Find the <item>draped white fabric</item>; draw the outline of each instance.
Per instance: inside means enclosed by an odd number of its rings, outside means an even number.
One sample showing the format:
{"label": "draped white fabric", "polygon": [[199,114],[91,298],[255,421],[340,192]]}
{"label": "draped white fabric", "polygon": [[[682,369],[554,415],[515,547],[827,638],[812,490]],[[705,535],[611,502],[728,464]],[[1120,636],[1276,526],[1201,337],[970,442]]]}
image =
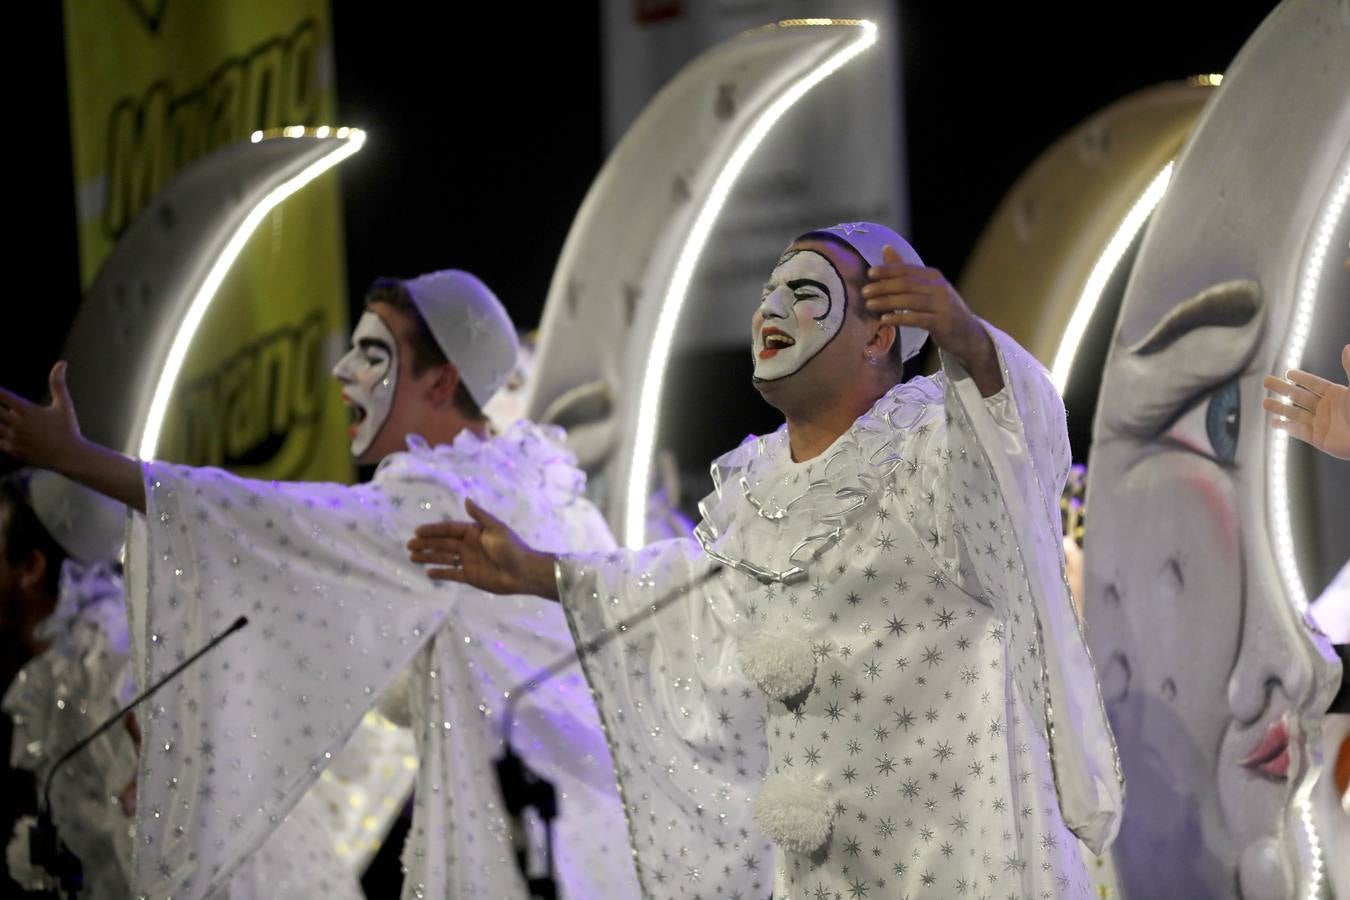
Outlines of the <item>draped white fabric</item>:
{"label": "draped white fabric", "polygon": [[[139,889],[151,897],[206,897],[279,822],[395,677],[412,663],[409,704],[419,759],[413,827],[404,853],[406,897],[524,897],[491,764],[501,749],[498,716],[506,691],[573,648],[559,607],[537,598],[487,596],[460,585],[434,584],[407,557],[405,544],[417,525],[440,518],[464,518],[463,499],[470,496],[538,546],[552,550],[605,549],[614,545],[600,515],[581,495],[585,482],[554,431],[519,422],[501,436],[483,440],[465,431],[450,445],[431,447],[419,440],[384,461],[371,484],[357,486],[252,482],[217,471],[147,463],[147,516],[141,537],[132,543],[128,564],[146,572],[145,590],[132,593],[133,621],[140,621],[140,679],[157,677],[242,613],[250,624],[188,672],[146,711],[135,875]],[[580,675],[575,671],[532,694],[521,710],[513,741],[528,763],[559,786],[561,812],[557,830],[562,887],[569,896],[624,896],[636,892],[610,760],[591,701]]]}
{"label": "draped white fabric", "polygon": [[[86,566],[68,559],[63,567],[58,607],[38,630],[53,645],[26,665],[4,696],[4,711],[15,719],[12,762],[45,778],[53,762],[132,698],[131,667],[122,581],[109,563]],[[53,781],[51,812],[61,838],[80,860],[84,882],[80,897],[123,899],[131,895],[132,823],[115,799],[137,772],[136,751],[128,730],[119,723],[66,763]],[[326,900],[358,900],[363,896],[354,874],[334,853],[321,800],[308,793],[256,851],[241,862],[217,896],[229,900],[262,900],[266,898],[322,898]]]}
{"label": "draped white fabric", "polygon": [[[1058,501],[1070,461],[1063,406],[1041,366],[1005,335],[992,328],[1007,387],[986,400],[954,361],[943,358],[945,374],[896,386],[820,457],[800,464],[789,458],[786,430],[748,441],[713,464],[716,491],[705,499],[695,541],[669,541],[638,551],[567,558],[559,564],[560,590],[579,644],[660,601],[669,605],[584,663],[615,757],[643,888],[647,897],[835,898],[947,895],[1090,896],[1091,887],[1073,834],[1099,850],[1115,835],[1123,791],[1112,738],[1064,580]],[[683,594],[676,588],[695,583],[717,563],[723,569]]]}

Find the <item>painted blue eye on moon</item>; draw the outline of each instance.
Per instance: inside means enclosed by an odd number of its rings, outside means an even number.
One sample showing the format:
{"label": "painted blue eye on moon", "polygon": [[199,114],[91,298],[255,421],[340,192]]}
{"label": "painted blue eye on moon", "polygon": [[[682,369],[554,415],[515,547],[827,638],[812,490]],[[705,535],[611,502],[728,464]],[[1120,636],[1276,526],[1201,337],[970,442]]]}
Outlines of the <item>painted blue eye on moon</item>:
{"label": "painted blue eye on moon", "polygon": [[1240,427],[1240,395],[1238,383],[1235,379],[1220,387],[1212,393],[1206,405],[1205,416],[1206,435],[1214,452],[1215,459],[1225,465],[1233,465],[1236,457]]}
{"label": "painted blue eye on moon", "polygon": [[1241,425],[1239,384],[1236,379],[1223,384],[1201,397],[1181,414],[1165,434],[1168,439],[1227,467],[1235,466]]}

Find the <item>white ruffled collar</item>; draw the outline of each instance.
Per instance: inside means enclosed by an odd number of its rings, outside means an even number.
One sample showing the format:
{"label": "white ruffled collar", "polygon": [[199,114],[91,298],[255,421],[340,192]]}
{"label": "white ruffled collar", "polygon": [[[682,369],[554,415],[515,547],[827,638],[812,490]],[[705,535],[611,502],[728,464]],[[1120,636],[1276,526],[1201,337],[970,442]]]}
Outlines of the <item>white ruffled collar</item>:
{"label": "white ruffled collar", "polygon": [[791,459],[785,425],[770,434],[751,438],[711,464],[714,491],[699,504],[702,519],[693,533],[708,555],[767,584],[803,581],[812,562],[838,541],[859,510],[880,493],[895,470],[906,461],[900,456],[900,445],[916,429],[923,429],[943,404],[940,376],[915,378],[888,391],[820,456],[798,464]]}
{"label": "white ruffled collar", "polygon": [[62,653],[81,653],[75,634],[77,622],[87,619],[94,621],[108,637],[110,644],[123,653],[128,652],[126,632],[123,581],[117,566],[112,560],[86,564],[73,559],[63,561],[59,582],[58,602],[54,610],[35,630],[35,636],[51,642]]}
{"label": "white ruffled collar", "polygon": [[534,484],[549,504],[559,508],[583,496],[586,488],[585,475],[577,468],[575,456],[565,447],[565,434],[561,428],[519,420],[499,434],[482,437],[465,428],[450,443],[431,445],[420,435],[412,434],[407,437],[407,453],[392,454],[380,463],[376,475],[390,476],[396,472],[415,476],[420,469],[433,468],[435,480],[461,481],[459,488],[465,496],[473,496],[476,485],[495,482],[504,473],[511,473],[513,484]]}

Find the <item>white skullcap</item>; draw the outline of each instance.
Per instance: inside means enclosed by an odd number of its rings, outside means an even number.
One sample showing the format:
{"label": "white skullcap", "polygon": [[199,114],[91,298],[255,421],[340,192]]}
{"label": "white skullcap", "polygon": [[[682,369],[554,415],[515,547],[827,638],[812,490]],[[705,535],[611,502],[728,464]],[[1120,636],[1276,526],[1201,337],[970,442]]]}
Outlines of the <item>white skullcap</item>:
{"label": "white skullcap", "polygon": [[[924,266],[923,261],[909,243],[895,231],[883,225],[866,222],[840,224],[817,230],[835,236],[858,252],[871,267],[884,264],[883,248],[889,245],[894,249],[904,263],[916,266]],[[901,347],[902,360],[907,361],[917,354],[929,336],[926,330],[902,325],[898,330]]]}
{"label": "white skullcap", "polygon": [[125,506],[51,471],[34,470],[28,480],[28,498],[36,517],[55,541],[71,557],[82,563],[92,563],[116,559],[124,541],[126,514]]}
{"label": "white skullcap", "polygon": [[442,270],[401,282],[440,348],[459,371],[463,383],[479,408],[483,408],[511,374],[517,362],[518,344],[515,328],[500,301],[482,281],[470,273],[459,270]]}

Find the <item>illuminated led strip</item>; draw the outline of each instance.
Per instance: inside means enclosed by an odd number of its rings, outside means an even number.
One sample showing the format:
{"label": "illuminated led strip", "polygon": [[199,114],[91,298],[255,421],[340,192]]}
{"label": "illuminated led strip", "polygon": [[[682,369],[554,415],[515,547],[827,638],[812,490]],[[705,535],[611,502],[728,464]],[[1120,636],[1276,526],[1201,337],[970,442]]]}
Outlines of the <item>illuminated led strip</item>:
{"label": "illuminated led strip", "polygon": [[[365,140],[365,133],[359,129],[337,128],[332,134],[343,142],[295,175],[268,192],[244,218],[221,251],[197,290],[179,325],[162,366],[142,430],[137,455],[143,459],[153,459],[156,453],[165,415],[186,356],[196,332],[218,289],[254,231],[273,208],[324,172],[360,150]],[[306,136],[325,137],[330,133],[328,128],[309,130],[301,126],[291,126],[279,131],[283,137],[297,138]],[[254,132],[251,137],[253,143],[260,143],[268,134]]]}
{"label": "illuminated led strip", "polygon": [[[1314,231],[1299,283],[1294,317],[1279,375],[1300,366],[1309,336],[1322,272],[1333,234],[1345,208],[1350,189],[1350,162],[1343,167],[1335,182],[1326,205]],[[1299,613],[1307,611],[1308,601],[1307,592],[1297,565],[1289,504],[1288,475],[1288,451],[1290,436],[1281,429],[1271,433],[1268,498],[1274,513],[1273,529],[1277,562],[1287,593]]]}
{"label": "illuminated led strip", "polygon": [[1073,363],[1083,336],[1108,282],[1126,252],[1160,201],[1167,187],[1174,169],[1174,162],[1169,162],[1155,177],[1123,219],[1091,270],[1077,301],[1056,353],[1051,373],[1052,382],[1061,395],[1065,392]]}
{"label": "illuminated led strip", "polygon": [[[1329,199],[1315,228],[1298,287],[1294,319],[1279,375],[1300,366],[1310,333],[1322,273],[1335,229],[1345,211],[1350,189],[1350,161],[1346,161],[1334,183]],[[1306,613],[1309,601],[1306,587],[1298,568],[1293,536],[1288,483],[1289,446],[1290,435],[1281,429],[1271,432],[1268,497],[1273,514],[1273,534],[1277,564],[1287,595],[1300,614]],[[1321,849],[1313,818],[1310,800],[1306,797],[1298,802],[1298,808],[1308,841],[1311,869],[1307,898],[1313,900],[1320,897],[1324,872]]]}
{"label": "illuminated led strip", "polygon": [[1313,819],[1311,801],[1306,797],[1298,802],[1298,808],[1302,822],[1309,844],[1309,852],[1311,863],[1311,869],[1310,880],[1307,895],[1308,900],[1321,900],[1322,896],[1323,862],[1319,839]]}
{"label": "illuminated led strip", "polygon": [[776,122],[809,91],[876,41],[876,26],[867,20],[800,20],[803,24],[824,25],[853,24],[861,30],[858,38],[794,81],[759,115],[742,138],[717,176],[684,241],[657,318],[647,366],[639,394],[633,453],[630,464],[624,508],[624,536],[627,546],[636,548],[645,543],[646,498],[664,378],[678,317],[684,304],[690,280],[702,251],[732,187],[752,154]]}

